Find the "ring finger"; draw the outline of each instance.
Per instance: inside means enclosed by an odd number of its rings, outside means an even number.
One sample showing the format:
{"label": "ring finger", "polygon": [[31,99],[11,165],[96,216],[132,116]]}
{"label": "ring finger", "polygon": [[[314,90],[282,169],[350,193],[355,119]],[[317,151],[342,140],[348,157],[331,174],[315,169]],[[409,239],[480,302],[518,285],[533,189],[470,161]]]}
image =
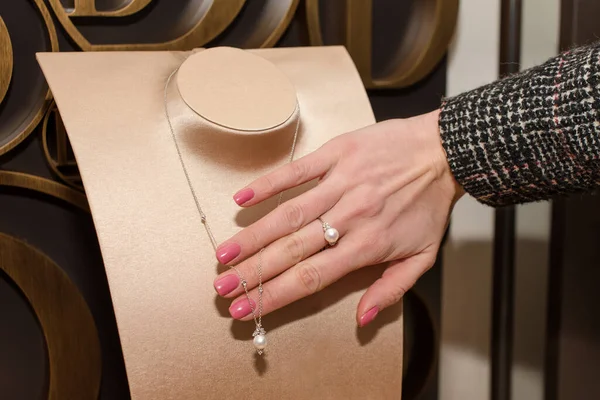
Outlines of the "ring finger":
{"label": "ring finger", "polygon": [[[262,254],[258,253],[238,264],[234,270],[230,270],[219,275],[214,282],[215,289],[219,295],[228,298],[234,297],[243,293],[244,289],[241,283],[240,275],[245,279],[248,291],[259,285],[259,262],[261,267],[261,277],[263,282],[273,278],[293,266],[318,252],[328,244],[325,238],[324,229],[321,222],[317,219],[297,231],[277,240],[265,248]],[[346,232],[340,218],[336,218],[334,213],[328,212],[322,219],[337,229],[340,237]]]}
{"label": "ring finger", "polygon": [[283,203],[265,216],[239,232],[217,247],[217,258],[223,265],[234,265],[256,254],[259,250],[281,238],[298,231],[312,222],[320,215],[326,212],[339,201],[343,193],[340,183],[324,182],[304,193]]}

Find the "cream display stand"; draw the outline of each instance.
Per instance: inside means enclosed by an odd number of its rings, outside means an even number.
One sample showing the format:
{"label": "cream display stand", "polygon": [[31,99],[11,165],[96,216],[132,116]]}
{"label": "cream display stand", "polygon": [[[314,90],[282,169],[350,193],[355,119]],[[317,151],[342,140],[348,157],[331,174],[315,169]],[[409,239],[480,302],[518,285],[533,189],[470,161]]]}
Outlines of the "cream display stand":
{"label": "cream display stand", "polygon": [[[400,399],[402,376],[402,305],[383,311],[369,328],[357,329],[355,320],[356,306],[365,289],[382,274],[383,265],[361,269],[320,292],[263,317],[270,344],[264,357],[257,356],[251,342],[254,323],[234,321],[227,312],[231,301],[217,297],[212,282],[223,267],[218,264],[186,182],[165,117],[163,92],[168,76],[181,65],[169,86],[166,102],[190,177],[219,243],[275,208],[276,198],[244,211],[233,202],[232,194],[257,177],[287,162],[295,125],[300,120],[295,159],[314,150],[333,137],[375,122],[365,90],[350,57],[342,46],[246,50],[228,48],[200,49],[190,52],[116,52],[42,53],[37,55],[60,112],[81,173],[102,252],[120,336],[132,399]],[[313,182],[285,193],[284,201],[311,187]]]}

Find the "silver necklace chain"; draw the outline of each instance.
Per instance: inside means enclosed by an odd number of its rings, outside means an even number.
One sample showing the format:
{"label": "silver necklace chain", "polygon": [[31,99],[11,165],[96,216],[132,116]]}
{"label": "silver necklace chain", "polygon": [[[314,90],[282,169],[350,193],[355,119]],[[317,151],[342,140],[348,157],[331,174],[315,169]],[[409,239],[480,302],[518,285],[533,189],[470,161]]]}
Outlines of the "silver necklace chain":
{"label": "silver necklace chain", "polygon": [[[164,88],[164,110],[172,138],[176,148],[179,160],[192,195],[202,223],[209,237],[214,250],[216,251],[218,243],[211,229],[206,215],[201,206],[199,199],[193,186],[178,143],[171,121],[170,115],[168,109],[168,88],[172,77],[176,74],[180,67],[178,67],[169,75]],[[254,306],[252,304],[247,286],[247,281],[236,266],[230,266],[231,269],[235,270],[238,275],[245,292],[246,298],[251,309],[256,328],[252,336],[255,337],[259,335],[265,336],[266,332],[262,326],[262,317],[263,307],[262,296],[263,292],[262,279],[262,258],[264,247],[258,252],[258,263],[257,267],[258,283],[258,317]],[[288,163],[293,161],[299,128],[300,118],[298,114],[294,135],[292,146],[290,151]],[[279,192],[276,208],[281,204],[283,192]],[[263,349],[256,348],[259,355],[263,355]],[[298,103],[296,103],[296,107],[299,113]]]}

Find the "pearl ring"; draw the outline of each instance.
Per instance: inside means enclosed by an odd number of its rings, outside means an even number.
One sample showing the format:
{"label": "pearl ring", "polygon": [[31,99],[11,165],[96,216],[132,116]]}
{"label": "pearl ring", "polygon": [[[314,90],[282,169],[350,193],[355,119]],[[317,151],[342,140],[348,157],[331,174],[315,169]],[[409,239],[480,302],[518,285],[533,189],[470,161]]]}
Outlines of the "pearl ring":
{"label": "pearl ring", "polygon": [[325,239],[329,244],[331,246],[335,245],[338,240],[340,235],[339,234],[338,230],[332,227],[326,222],[325,222],[320,218],[318,218],[322,225],[324,233],[324,237]]}

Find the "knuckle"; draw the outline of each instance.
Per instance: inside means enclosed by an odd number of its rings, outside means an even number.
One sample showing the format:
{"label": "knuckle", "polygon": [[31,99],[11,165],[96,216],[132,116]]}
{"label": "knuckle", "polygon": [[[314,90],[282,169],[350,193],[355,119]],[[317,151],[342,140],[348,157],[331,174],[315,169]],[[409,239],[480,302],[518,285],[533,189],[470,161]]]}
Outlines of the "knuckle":
{"label": "knuckle", "polygon": [[365,259],[364,262],[373,263],[377,263],[385,261],[390,256],[391,250],[391,242],[387,241],[385,237],[381,232],[374,231],[372,232],[366,232],[366,233],[359,247],[360,253],[365,255]]}
{"label": "knuckle", "polygon": [[385,301],[385,304],[389,306],[398,303],[404,296],[408,290],[405,286],[399,286],[401,285],[397,286],[393,292],[388,294]]}
{"label": "knuckle", "polygon": [[376,234],[372,232],[366,231],[363,239],[359,248],[364,252],[372,253],[377,251],[381,246],[382,248],[380,237]]}
{"label": "knuckle", "polygon": [[272,176],[271,175],[267,175],[262,178],[262,184],[264,187],[264,191],[267,197],[269,197],[276,193],[277,188]]}
{"label": "knuckle", "polygon": [[274,292],[272,288],[268,288],[264,286],[263,287],[262,299],[263,303],[263,308],[270,308],[272,309],[277,308],[278,295]]}
{"label": "knuckle", "polygon": [[290,257],[293,264],[300,262],[304,257],[305,250],[304,243],[303,239],[299,235],[293,234],[288,237],[285,242],[285,248]]}
{"label": "knuckle", "polygon": [[369,232],[366,232],[366,234],[363,239],[361,243],[361,250],[366,251],[371,251],[379,245],[379,238],[375,235]]}
{"label": "knuckle", "polygon": [[296,182],[301,182],[305,180],[305,179],[308,175],[308,167],[305,163],[295,162],[290,164],[290,168],[293,181]]}
{"label": "knuckle", "polygon": [[340,144],[343,149],[343,153],[347,156],[354,156],[358,152],[364,147],[364,142],[357,139],[355,135],[347,135],[340,138]]}
{"label": "knuckle", "polygon": [[288,204],[284,209],[284,215],[285,221],[289,227],[293,229],[294,232],[303,226],[304,218],[304,212],[301,206],[296,204]]}
{"label": "knuckle", "polygon": [[258,284],[258,277],[256,265],[255,266],[256,262],[253,257],[252,259],[244,261],[236,267],[241,274],[244,280],[246,281],[250,288],[253,286]]}
{"label": "knuckle", "polygon": [[249,248],[255,249],[261,247],[260,244],[261,238],[256,229],[251,229],[247,232],[248,238],[248,240],[250,244]]}
{"label": "knuckle", "polygon": [[313,265],[309,263],[299,264],[296,270],[296,272],[298,279],[302,284],[306,290],[307,294],[313,294],[317,292],[321,289],[321,277],[318,269]]}

